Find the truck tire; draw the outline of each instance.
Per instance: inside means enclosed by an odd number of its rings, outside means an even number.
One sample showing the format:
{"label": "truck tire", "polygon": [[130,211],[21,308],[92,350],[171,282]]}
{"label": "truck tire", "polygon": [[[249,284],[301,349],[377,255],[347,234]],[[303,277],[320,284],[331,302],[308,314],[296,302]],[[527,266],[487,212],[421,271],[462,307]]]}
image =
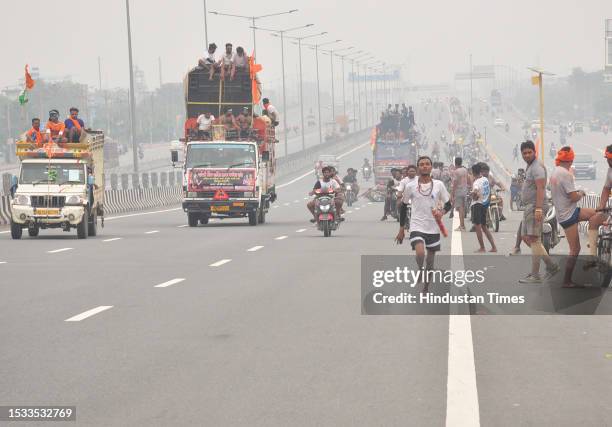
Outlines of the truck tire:
{"label": "truck tire", "polygon": [[91,236],[96,236],[97,234],[97,214],[95,211],[90,217],[90,221],[88,221],[88,235]]}
{"label": "truck tire", "polygon": [[20,224],[18,224],[14,223],[11,219],[11,235],[12,239],[17,240],[21,239],[23,231],[23,230]]}
{"label": "truck tire", "polygon": [[39,227],[37,226],[32,227],[34,228],[28,228],[28,235],[31,237],[37,237],[39,234]]}
{"label": "truck tire", "polygon": [[256,211],[251,211],[248,213],[249,225],[253,226],[256,226],[258,222],[258,212]]}
{"label": "truck tire", "polygon": [[198,214],[192,212],[188,212],[187,217],[188,215],[188,223],[189,227],[197,227],[200,216],[199,218]]}
{"label": "truck tire", "polygon": [[209,217],[206,215],[202,215],[199,220],[200,224],[204,225],[208,224],[209,220]]}
{"label": "truck tire", "polygon": [[265,222],[266,215],[266,211],[263,209],[259,209],[258,212],[258,223],[260,224],[264,224]]}
{"label": "truck tire", "polygon": [[81,222],[77,224],[77,238],[80,239],[86,239],[88,236],[89,221],[88,220],[89,216],[88,211],[86,211],[83,216]]}

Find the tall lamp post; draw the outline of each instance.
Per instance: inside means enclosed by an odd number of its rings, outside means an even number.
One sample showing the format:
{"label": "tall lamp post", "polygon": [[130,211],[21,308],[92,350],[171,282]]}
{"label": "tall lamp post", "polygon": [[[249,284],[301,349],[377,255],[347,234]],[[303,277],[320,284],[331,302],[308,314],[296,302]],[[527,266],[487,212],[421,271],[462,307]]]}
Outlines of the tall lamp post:
{"label": "tall lamp post", "polygon": [[284,138],[284,142],[285,156],[289,155],[288,154],[288,140],[287,113],[286,90],[285,74],[284,55],[284,34],[288,32],[306,28],[313,26],[315,24],[308,24],[304,25],[287,29],[279,30],[264,28],[257,27],[253,27],[254,30],[257,29],[278,34],[280,35],[281,45],[281,58],[282,76],[283,98],[283,121],[284,133],[283,131]]}
{"label": "tall lamp post", "polygon": [[210,11],[209,13],[219,16],[223,16],[239,18],[246,19],[251,21],[251,27],[253,30],[253,57],[256,57],[256,21],[260,19],[277,16],[294,13],[298,11],[298,9],[294,9],[286,11],[256,16],[248,16],[232,14],[215,11]]}
{"label": "tall lamp post", "polygon": [[327,32],[321,32],[321,33],[300,37],[287,37],[297,41],[298,48],[299,54],[299,60],[300,98],[301,125],[302,150],[305,150],[305,126],[304,113],[303,90],[303,85],[302,62],[302,40],[311,38],[327,34]]}
{"label": "tall lamp post", "polygon": [[[352,59],[353,67],[356,62],[357,64],[356,73],[355,78],[356,76],[357,89],[358,101],[358,105],[359,121],[358,119],[359,126],[359,130],[363,130],[362,121],[363,117],[362,113],[361,92],[361,77],[359,69],[361,65],[360,61],[362,58],[369,57],[370,53],[364,52],[357,56]],[[354,89],[354,83],[353,86]]]}
{"label": "tall lamp post", "polygon": [[335,53],[353,49],[353,46],[335,50],[334,49],[326,50],[321,50],[326,54],[330,54],[331,76],[331,104],[332,122],[335,122],[335,96],[334,73],[334,63],[333,58]]}
{"label": "tall lamp post", "polygon": [[537,85],[539,88],[540,119],[540,156],[542,163],[544,160],[544,111],[543,88],[543,75],[554,76],[554,74],[537,69],[533,68],[527,68],[533,72],[537,74],[532,77],[531,81],[533,85]]}
{"label": "tall lamp post", "polygon": [[[352,101],[353,117],[353,121],[354,125],[353,130],[357,132],[357,120],[356,116],[357,110],[355,95],[355,84],[356,78],[354,64],[355,66],[355,58],[363,53],[362,49],[349,55],[342,56],[343,65],[344,67],[344,59],[346,58],[351,61],[351,65],[352,85]],[[346,105],[345,108],[346,110]]]}
{"label": "tall lamp post", "polygon": [[131,33],[131,27],[129,9],[129,0],[126,0],[126,8],[127,28],[128,42],[129,64],[130,90],[129,94],[130,102],[130,135],[133,154],[133,162],[134,172],[138,174],[138,157],[135,133],[136,112],[135,105],[134,84],[133,61],[132,56]]}
{"label": "tall lamp post", "polygon": [[321,144],[323,143],[322,132],[321,113],[320,90],[320,79],[319,70],[318,55],[319,47],[336,43],[343,41],[337,38],[337,40],[311,45],[305,45],[312,48],[315,50],[316,73],[317,79],[317,95],[318,113],[319,143]]}

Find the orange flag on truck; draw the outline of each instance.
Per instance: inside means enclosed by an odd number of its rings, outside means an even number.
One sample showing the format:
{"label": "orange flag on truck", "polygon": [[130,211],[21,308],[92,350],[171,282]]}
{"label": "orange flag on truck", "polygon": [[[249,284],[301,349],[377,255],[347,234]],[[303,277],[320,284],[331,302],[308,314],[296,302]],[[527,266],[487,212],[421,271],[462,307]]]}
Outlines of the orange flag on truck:
{"label": "orange flag on truck", "polygon": [[29,72],[28,67],[29,67],[26,63],[25,70],[25,85],[27,90],[31,90],[34,86],[35,82],[32,78]]}
{"label": "orange flag on truck", "polygon": [[252,95],[252,100],[253,104],[257,104],[260,102],[261,96],[257,82],[257,73],[261,71],[263,67],[259,64],[256,65],[254,55],[251,55],[248,59],[249,63],[249,67],[251,83]]}

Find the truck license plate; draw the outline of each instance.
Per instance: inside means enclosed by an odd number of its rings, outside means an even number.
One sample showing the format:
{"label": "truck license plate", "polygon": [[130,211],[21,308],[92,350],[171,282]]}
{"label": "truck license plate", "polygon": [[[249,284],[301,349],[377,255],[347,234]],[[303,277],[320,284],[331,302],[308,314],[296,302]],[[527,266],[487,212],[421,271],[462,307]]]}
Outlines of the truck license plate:
{"label": "truck license plate", "polygon": [[233,205],[235,207],[244,207],[245,205],[245,203],[243,202],[234,202]]}
{"label": "truck license plate", "polygon": [[229,206],[211,206],[211,212],[229,212],[230,208]]}
{"label": "truck license plate", "polygon": [[36,208],[35,211],[35,215],[44,215],[55,216],[59,215],[59,209],[46,209]]}

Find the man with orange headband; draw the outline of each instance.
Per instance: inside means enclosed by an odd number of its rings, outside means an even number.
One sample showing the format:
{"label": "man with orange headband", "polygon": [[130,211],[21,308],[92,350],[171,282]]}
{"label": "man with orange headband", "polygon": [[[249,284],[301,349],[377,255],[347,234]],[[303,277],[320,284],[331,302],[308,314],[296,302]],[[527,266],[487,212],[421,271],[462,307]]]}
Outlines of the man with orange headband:
{"label": "man with orange headband", "polygon": [[49,119],[46,125],[46,133],[50,141],[57,142],[66,142],[66,138],[64,136],[65,128],[65,124],[59,121],[59,110],[51,110],[49,113]]}
{"label": "man with orange headband", "polygon": [[583,285],[576,284],[572,282],[572,275],[575,267],[576,261],[581,249],[578,225],[579,221],[589,221],[589,231],[594,227],[596,232],[598,227],[591,223],[595,218],[596,213],[594,209],[583,208],[577,207],[578,201],[585,196],[584,190],[576,190],[574,177],[570,171],[571,166],[574,160],[575,154],[572,148],[568,146],[564,146],[558,152],[555,160],[556,166],[550,180],[552,200],[556,210],[559,224],[563,228],[570,248],[569,257],[566,263],[565,274],[563,283],[563,287],[567,288],[584,287]]}
{"label": "man with orange headband", "polygon": [[40,118],[32,118],[32,128],[26,132],[26,138],[27,142],[31,142],[35,143],[40,146],[44,143],[44,139],[40,129]]}

